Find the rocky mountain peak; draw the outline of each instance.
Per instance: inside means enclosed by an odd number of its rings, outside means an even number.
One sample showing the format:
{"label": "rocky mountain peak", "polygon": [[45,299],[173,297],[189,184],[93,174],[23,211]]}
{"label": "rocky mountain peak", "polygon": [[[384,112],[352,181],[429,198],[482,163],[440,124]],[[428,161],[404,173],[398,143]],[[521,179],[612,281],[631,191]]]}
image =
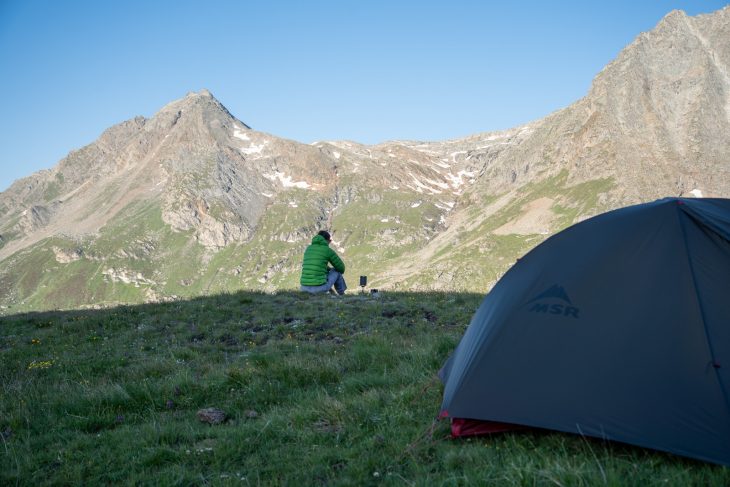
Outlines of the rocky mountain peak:
{"label": "rocky mountain peak", "polygon": [[685,22],[688,18],[685,12],[678,9],[676,9],[671,11],[663,17],[657,25],[655,30],[659,29],[666,25],[671,25],[675,24],[679,22]]}
{"label": "rocky mountain peak", "polygon": [[208,89],[204,88],[195,93],[191,93],[188,95],[194,94],[200,96],[212,98],[214,98],[212,94]]}
{"label": "rocky mountain peak", "polygon": [[[216,119],[219,124],[228,125],[236,119],[221,102],[215,98],[211,92],[206,89],[203,89],[197,92],[190,92],[182,98],[170,102],[157,112],[152,119],[155,128],[168,128],[176,124],[183,119],[189,120],[189,123],[202,123],[207,124]],[[243,125],[244,129],[250,129],[248,125],[236,120],[239,126]]]}
{"label": "rocky mountain peak", "polygon": [[[137,300],[246,288],[273,290],[297,286],[301,252],[319,228],[331,229],[335,245],[355,274],[370,275],[378,287],[406,289],[487,289],[514,261],[550,234],[590,216],[613,208],[669,196],[730,197],[730,7],[713,15],[691,17],[674,10],[653,31],[642,34],[596,77],[589,93],[578,102],[522,127],[440,142],[396,141],[370,146],[340,140],[307,145],[253,130],[235,117],[207,90],[194,91],[168,104],[149,119],[138,117],[108,129],[95,143],[71,153],[54,168],[24,179],[0,195],[0,307],[5,303],[50,306],[128,300],[138,288]],[[67,283],[95,279],[94,291],[83,295]]]}

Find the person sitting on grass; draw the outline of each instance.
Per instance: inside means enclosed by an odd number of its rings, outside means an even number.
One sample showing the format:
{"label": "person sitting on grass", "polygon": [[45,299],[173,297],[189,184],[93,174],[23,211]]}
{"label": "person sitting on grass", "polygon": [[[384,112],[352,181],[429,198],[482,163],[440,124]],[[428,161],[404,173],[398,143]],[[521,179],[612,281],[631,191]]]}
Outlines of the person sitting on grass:
{"label": "person sitting on grass", "polygon": [[300,280],[301,290],[313,294],[331,292],[333,286],[339,295],[343,295],[347,287],[343,275],[345,271],[345,264],[335,251],[329,247],[331,240],[330,234],[323,230],[313,237],[312,242],[306,249],[304,253]]}

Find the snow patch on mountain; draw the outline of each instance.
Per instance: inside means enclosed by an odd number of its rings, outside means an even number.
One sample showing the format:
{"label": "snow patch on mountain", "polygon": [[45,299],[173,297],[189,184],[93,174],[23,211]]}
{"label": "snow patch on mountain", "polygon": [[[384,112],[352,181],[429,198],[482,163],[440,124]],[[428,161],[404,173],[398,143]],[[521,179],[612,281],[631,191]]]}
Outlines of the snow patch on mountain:
{"label": "snow patch on mountain", "polygon": [[444,162],[440,161],[432,161],[431,165],[434,169],[438,171],[439,170],[435,168],[445,169],[447,169],[451,166],[450,165]]}
{"label": "snow patch on mountain", "polygon": [[475,174],[476,173],[464,170],[460,170],[457,174],[449,173],[446,177],[450,182],[452,188],[457,189],[465,184],[465,177],[469,183],[473,183],[474,181]]}
{"label": "snow patch on mountain", "polygon": [[[409,172],[408,174],[413,180],[415,186],[407,185],[408,188],[413,190],[419,193],[423,193],[425,190],[431,194],[441,194],[442,190],[433,187],[423,183],[415,176]],[[434,183],[433,181],[426,179],[427,183]],[[434,184],[437,186],[439,184]]]}
{"label": "snow patch on mountain", "polygon": [[450,158],[451,157],[453,162],[455,163],[457,162],[456,159],[457,156],[463,154],[467,154],[467,151],[455,151],[450,154]]}
{"label": "snow patch on mountain", "polygon": [[243,129],[234,124],[234,137],[245,141],[250,141],[250,139],[247,134],[243,131]]}
{"label": "snow patch on mountain", "polygon": [[264,142],[260,145],[252,144],[248,147],[238,149],[244,154],[249,155],[256,154],[260,154],[264,148],[267,143],[268,142]]}
{"label": "snow patch on mountain", "polygon": [[293,182],[292,177],[278,171],[273,174],[263,174],[263,178],[264,177],[272,181],[279,181],[283,187],[288,188],[293,187],[303,189],[310,189],[311,185],[304,181]]}

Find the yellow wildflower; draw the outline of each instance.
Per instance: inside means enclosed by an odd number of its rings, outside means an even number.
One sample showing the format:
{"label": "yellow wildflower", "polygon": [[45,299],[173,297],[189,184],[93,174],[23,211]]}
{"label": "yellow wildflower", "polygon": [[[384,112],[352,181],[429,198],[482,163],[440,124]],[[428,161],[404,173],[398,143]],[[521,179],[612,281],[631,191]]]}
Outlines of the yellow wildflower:
{"label": "yellow wildflower", "polygon": [[39,369],[45,369],[49,368],[53,365],[53,361],[52,360],[42,361],[38,361],[38,362],[34,360],[28,366],[28,370]]}

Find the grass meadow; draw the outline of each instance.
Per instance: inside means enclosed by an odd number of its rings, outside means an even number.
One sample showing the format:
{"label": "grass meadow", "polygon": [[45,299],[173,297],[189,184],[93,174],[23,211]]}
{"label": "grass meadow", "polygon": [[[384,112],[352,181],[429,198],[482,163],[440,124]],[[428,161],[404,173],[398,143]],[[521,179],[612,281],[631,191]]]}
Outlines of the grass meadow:
{"label": "grass meadow", "polygon": [[[649,450],[565,434],[535,431],[468,439],[450,439],[448,422],[436,420],[443,388],[435,375],[459,340],[483,295],[442,293],[383,293],[378,297],[354,294],[341,298],[286,292],[274,294],[239,292],[181,301],[104,309],[19,314],[0,317],[0,485],[429,485],[566,486],[597,485],[730,485],[730,469]],[[210,406],[224,410],[227,420],[215,426],[199,421],[197,411]]]}

